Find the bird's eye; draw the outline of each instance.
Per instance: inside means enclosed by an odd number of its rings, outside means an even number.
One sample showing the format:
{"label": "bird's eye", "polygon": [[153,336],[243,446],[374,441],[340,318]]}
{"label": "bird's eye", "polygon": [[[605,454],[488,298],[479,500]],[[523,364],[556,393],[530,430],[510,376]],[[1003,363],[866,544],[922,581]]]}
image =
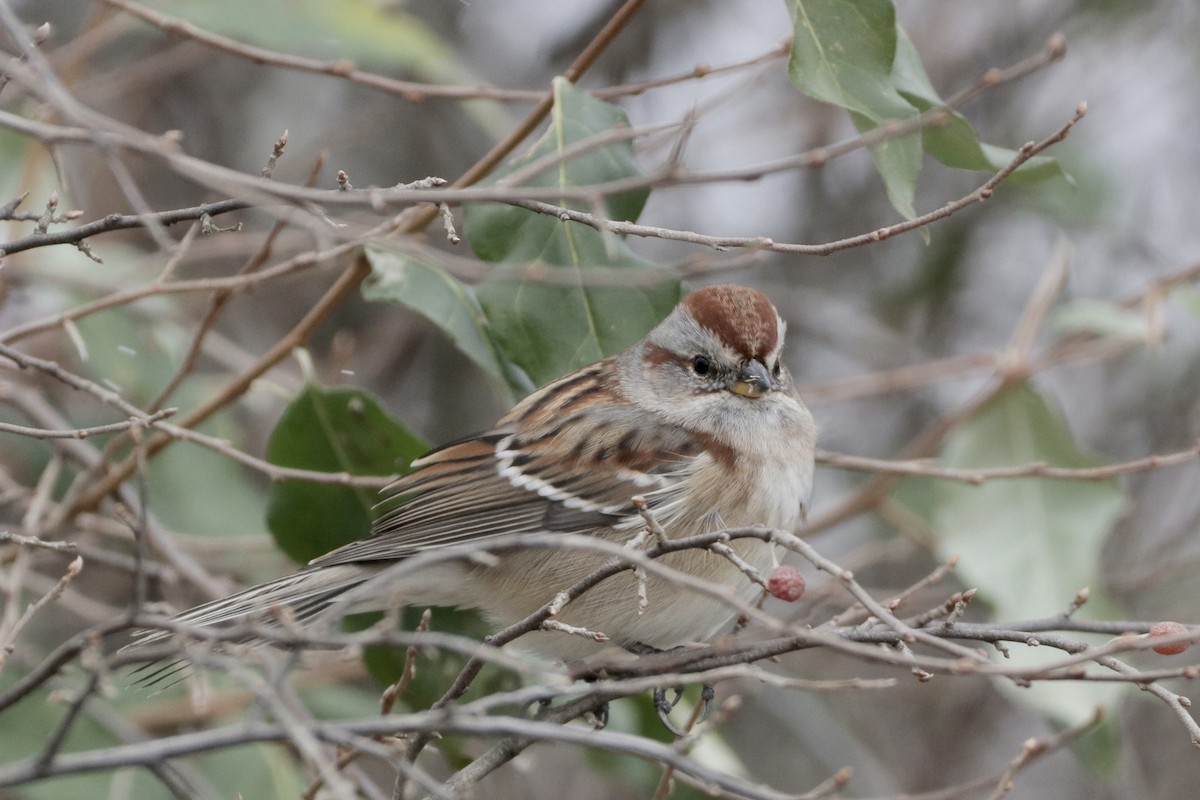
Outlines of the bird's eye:
{"label": "bird's eye", "polygon": [[693,370],[699,375],[705,375],[710,371],[711,365],[710,361],[706,356],[698,355],[692,361]]}
{"label": "bird's eye", "polygon": [[772,369],[772,373],[773,377],[778,378],[781,373],[781,362],[777,360],[774,365]]}

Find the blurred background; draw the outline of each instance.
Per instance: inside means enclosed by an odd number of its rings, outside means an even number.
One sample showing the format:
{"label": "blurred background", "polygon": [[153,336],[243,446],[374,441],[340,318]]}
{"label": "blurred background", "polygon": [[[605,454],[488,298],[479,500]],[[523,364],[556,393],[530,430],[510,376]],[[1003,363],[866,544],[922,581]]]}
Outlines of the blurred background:
{"label": "blurred background", "polygon": [[[1080,325],[1118,337],[1113,351],[1037,371],[1032,385],[1064,421],[1075,447],[1097,463],[1115,463],[1192,448],[1200,435],[1200,291],[1159,282],[1200,262],[1196,186],[1200,179],[1200,6],[1186,0],[973,3],[903,0],[896,11],[943,98],[1041,50],[1055,32],[1067,38],[1066,58],[1021,80],[986,92],[961,110],[986,142],[1011,148],[1053,133],[1086,101],[1088,116],[1052,151],[1071,178],[1001,187],[990,200],[916,232],[824,257],[727,253],[659,239],[629,239],[638,255],[686,274],[689,287],[715,281],[751,284],[770,295],[789,325],[788,363],[821,426],[824,450],[877,458],[893,458],[919,431],[960,407],[990,381],[989,370],[949,368],[905,391],[853,379],[1006,348],[1035,287],[1057,253],[1069,249],[1070,274],[1058,304],[1096,317],[1053,317],[1038,339],[1046,345]],[[700,748],[704,757],[773,787],[802,791],[846,764],[855,772],[845,797],[917,796],[1001,771],[1029,737],[1048,734],[1106,704],[1109,716],[1101,730],[1022,772],[1010,798],[1181,798],[1195,795],[1200,758],[1169,710],[1131,687],[1083,692],[1057,704],[976,677],[917,683],[903,673],[894,690],[823,694],[737,685],[744,706]],[[154,29],[104,3],[40,0],[14,4],[25,23],[55,26],[44,50],[68,89],[89,107],[150,133],[179,130],[188,154],[256,175],[283,129],[290,137],[274,179],[301,184],[323,153],[317,186],[333,189],[335,170],[344,170],[357,188],[460,174],[529,111],[529,101],[484,98],[411,102],[333,77],[263,66]],[[633,84],[763,57],[758,64],[612,99],[639,129],[696,117],[683,158],[691,171],[726,169],[772,161],[856,134],[846,112],[803,97],[788,81],[786,56],[766,57],[792,35],[787,4],[757,0],[650,1],[579,84],[586,89]],[[209,31],[282,52],[325,59],[351,59],[363,70],[424,81],[542,91],[564,69],[619,4],[609,1],[213,2],[151,4]],[[434,443],[486,428],[506,407],[480,370],[426,318],[355,294],[309,343],[318,379],[368,388],[413,432]],[[680,186],[652,191],[640,222],[704,233],[819,245],[900,221],[865,151],[813,170],[790,170],[753,181]],[[1192,462],[1120,477],[1121,511],[1080,559],[1094,560],[1099,618],[1200,622],[1200,466]],[[265,531],[266,480],[214,454],[176,445],[153,463],[149,494],[154,512],[211,572],[246,583],[287,569]],[[156,297],[79,321],[89,360],[60,328],[25,339],[20,346],[120,387],[135,403],[153,396],[175,369],[206,295]],[[4,259],[0,332],[154,278],[165,261],[142,232],[94,239],[102,265],[67,247],[37,249]],[[331,281],[343,260],[232,298],[194,374],[171,404],[196,402],[278,340]],[[131,209],[94,148],[68,147],[51,156],[28,137],[0,133],[0,203],[27,191],[26,210],[40,209],[52,190],[87,220]],[[950,553],[937,523],[905,529],[886,514],[863,514],[820,533],[813,541],[824,554],[848,564],[880,598],[901,591]],[[656,771],[548,748],[527,753],[488,784],[495,797],[649,797]],[[299,362],[288,359],[206,428],[261,456],[273,424],[305,378]],[[120,609],[127,587],[84,582],[23,637],[37,645],[13,658],[18,674],[69,634]],[[247,230],[200,239],[175,268],[180,278],[229,275],[257,250],[272,218],[255,210],[237,215]],[[219,197],[143,157],[126,161],[152,209],[190,206]],[[926,161],[915,196],[918,214],[970,192],[988,177]],[[895,676],[895,671],[822,653],[787,656],[774,668],[807,678]],[[46,464],[40,444],[7,437],[0,454],[8,482],[30,486]],[[866,479],[860,472],[819,470],[815,514],[832,509]],[[311,248],[329,233],[293,225],[275,243],[271,263]],[[813,575],[810,605],[771,609],[817,623],[838,609]],[[1042,596],[1028,598],[1047,617],[1064,611],[1079,585]],[[927,510],[927,488],[910,481],[895,496],[918,515]],[[673,142],[660,139],[635,143],[646,165],[662,163]],[[467,246],[450,247],[435,222],[425,233],[429,248],[469,260]],[[79,425],[98,412],[77,398],[59,396],[60,408]],[[951,589],[981,582],[968,568],[929,595],[936,604]],[[375,690],[365,679],[343,690],[369,713]],[[43,729],[55,715],[42,710],[1,737]],[[641,712],[621,705],[613,723],[639,729]],[[56,561],[26,587],[42,591],[55,580]],[[49,783],[13,796],[50,797],[67,784]],[[1143,295],[1155,300],[1121,315],[1117,304]],[[29,224],[6,223],[6,240],[28,234]],[[19,526],[22,510],[9,506],[3,524]],[[1147,654],[1130,657],[1142,667],[1165,663]],[[564,789],[562,762],[580,767]],[[992,540],[980,552],[1020,545]],[[11,86],[0,100],[21,106]]]}

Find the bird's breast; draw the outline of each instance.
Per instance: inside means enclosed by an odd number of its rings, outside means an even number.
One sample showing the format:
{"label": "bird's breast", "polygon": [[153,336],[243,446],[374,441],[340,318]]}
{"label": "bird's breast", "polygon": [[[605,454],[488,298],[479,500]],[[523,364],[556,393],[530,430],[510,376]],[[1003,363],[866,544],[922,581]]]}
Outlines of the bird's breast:
{"label": "bird's breast", "polygon": [[741,450],[736,461],[730,464],[702,457],[697,462],[688,479],[690,486],[683,508],[698,518],[699,525],[689,525],[680,518],[681,527],[692,528],[682,534],[705,532],[712,529],[760,526],[793,531],[802,523],[807,511],[812,490],[813,468],[811,449],[785,453],[763,448],[750,448]]}

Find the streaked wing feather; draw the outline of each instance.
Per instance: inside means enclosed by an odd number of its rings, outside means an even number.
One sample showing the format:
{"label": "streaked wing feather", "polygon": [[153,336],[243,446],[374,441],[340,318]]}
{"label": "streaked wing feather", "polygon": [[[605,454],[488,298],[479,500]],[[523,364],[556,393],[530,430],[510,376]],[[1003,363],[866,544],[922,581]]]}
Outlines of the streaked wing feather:
{"label": "streaked wing feather", "polygon": [[511,425],[445,446],[415,462],[416,470],[388,487],[371,537],[348,544],[311,562],[312,567],[402,558],[424,549],[478,541],[501,535],[543,531],[580,532],[620,524],[634,516],[631,497],[644,495],[652,508],[677,500],[682,467],[699,446],[684,430],[663,424],[658,430],[646,430],[646,416],[624,403],[595,412],[558,417],[539,427],[517,433]]}

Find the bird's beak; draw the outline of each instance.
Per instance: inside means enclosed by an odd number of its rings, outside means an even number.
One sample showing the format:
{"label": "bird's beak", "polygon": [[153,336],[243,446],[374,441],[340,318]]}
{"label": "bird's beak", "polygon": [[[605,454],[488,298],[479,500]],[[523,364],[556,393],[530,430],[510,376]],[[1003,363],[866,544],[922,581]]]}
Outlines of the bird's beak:
{"label": "bird's beak", "polygon": [[771,388],[771,381],[769,373],[766,367],[760,360],[749,360],[739,370],[734,380],[729,387],[732,392],[748,398],[759,398],[766,394]]}

